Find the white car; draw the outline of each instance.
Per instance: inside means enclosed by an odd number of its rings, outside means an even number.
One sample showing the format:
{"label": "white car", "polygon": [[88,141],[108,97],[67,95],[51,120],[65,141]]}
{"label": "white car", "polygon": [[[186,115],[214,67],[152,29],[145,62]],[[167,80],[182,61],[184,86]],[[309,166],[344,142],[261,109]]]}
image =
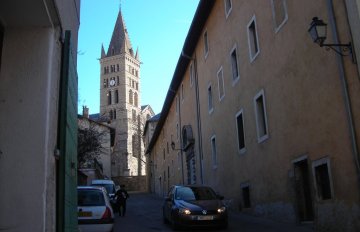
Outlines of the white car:
{"label": "white car", "polygon": [[114,213],[107,193],[104,187],[94,186],[78,186],[77,190],[78,192],[78,224],[80,232],[109,232],[113,231],[114,225]]}

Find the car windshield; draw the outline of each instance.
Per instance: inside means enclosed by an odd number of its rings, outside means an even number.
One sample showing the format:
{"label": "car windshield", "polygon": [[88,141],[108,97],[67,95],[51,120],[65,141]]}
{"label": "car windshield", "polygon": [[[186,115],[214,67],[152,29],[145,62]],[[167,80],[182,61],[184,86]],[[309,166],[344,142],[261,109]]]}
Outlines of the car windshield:
{"label": "car windshield", "polygon": [[181,187],[176,190],[175,199],[178,200],[184,200],[188,201],[195,200],[213,200],[217,199],[217,197],[215,193],[211,188],[207,187]]}
{"label": "car windshield", "polygon": [[78,206],[104,206],[105,204],[104,196],[102,192],[100,190],[86,189],[78,189]]}
{"label": "car windshield", "polygon": [[100,186],[105,187],[106,190],[108,194],[112,194],[115,193],[114,185],[112,184],[91,184],[94,186]]}

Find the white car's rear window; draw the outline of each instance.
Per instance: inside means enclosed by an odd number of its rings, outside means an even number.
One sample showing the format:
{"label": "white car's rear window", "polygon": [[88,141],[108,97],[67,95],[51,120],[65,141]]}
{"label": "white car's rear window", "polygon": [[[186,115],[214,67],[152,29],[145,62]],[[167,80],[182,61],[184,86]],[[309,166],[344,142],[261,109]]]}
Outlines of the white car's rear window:
{"label": "white car's rear window", "polygon": [[105,204],[105,202],[104,197],[102,192],[98,190],[84,189],[78,189],[78,206],[104,206]]}

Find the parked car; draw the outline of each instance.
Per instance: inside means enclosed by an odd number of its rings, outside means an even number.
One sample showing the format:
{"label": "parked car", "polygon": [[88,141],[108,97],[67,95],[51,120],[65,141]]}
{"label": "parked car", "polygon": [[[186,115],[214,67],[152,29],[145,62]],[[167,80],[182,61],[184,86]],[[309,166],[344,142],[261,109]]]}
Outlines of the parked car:
{"label": "parked car", "polygon": [[110,199],[111,204],[113,208],[113,210],[116,210],[116,198],[115,196],[117,188],[115,185],[114,181],[107,179],[93,179],[91,183],[92,186],[100,186],[105,187],[106,190]]}
{"label": "parked car", "polygon": [[225,199],[221,196],[216,194],[214,190],[210,187],[204,186],[194,186],[190,185],[186,186],[177,185],[171,187],[163,205],[163,215],[164,223],[171,223],[171,224],[175,230],[182,226],[190,227],[201,226],[214,226],[223,228],[227,228],[228,224],[228,216],[227,209],[221,200]]}
{"label": "parked car", "polygon": [[110,203],[110,201],[106,191],[104,187],[94,186],[78,186],[77,190],[78,192],[78,222],[79,228],[81,232],[108,232],[113,231],[114,223],[114,213]]}

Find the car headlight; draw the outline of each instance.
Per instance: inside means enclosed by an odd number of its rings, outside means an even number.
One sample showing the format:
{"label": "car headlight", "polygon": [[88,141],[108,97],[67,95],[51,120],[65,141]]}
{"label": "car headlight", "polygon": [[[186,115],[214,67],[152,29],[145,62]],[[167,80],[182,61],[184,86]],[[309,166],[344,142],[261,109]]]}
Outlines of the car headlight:
{"label": "car headlight", "polygon": [[184,208],[180,208],[179,211],[179,213],[189,215],[191,214],[191,211],[188,209]]}
{"label": "car headlight", "polygon": [[224,213],[226,211],[226,207],[223,206],[223,207],[218,208],[217,211],[219,213]]}

